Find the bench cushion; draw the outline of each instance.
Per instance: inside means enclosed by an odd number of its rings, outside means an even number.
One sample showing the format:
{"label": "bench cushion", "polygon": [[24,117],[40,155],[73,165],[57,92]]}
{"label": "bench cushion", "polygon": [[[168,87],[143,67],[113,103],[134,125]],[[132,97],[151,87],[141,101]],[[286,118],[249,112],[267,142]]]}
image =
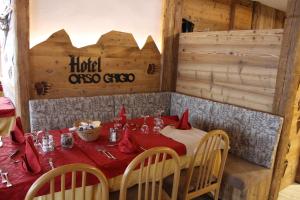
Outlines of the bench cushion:
{"label": "bench cushion", "polygon": [[248,188],[256,185],[262,181],[266,179],[272,175],[272,170],[267,168],[262,167],[252,163],[233,155],[229,154],[225,165],[222,182],[226,184],[230,185],[241,190],[244,190]]}
{"label": "bench cushion", "polygon": [[281,117],[270,114],[243,108],[232,105],[220,103],[196,97],[193,97],[177,93],[172,93],[171,98],[171,115],[181,115],[186,108],[189,108],[190,121],[193,126],[206,131],[217,129],[223,130],[227,132],[230,139],[230,152],[249,161],[265,167],[272,168],[274,159],[280,134],[283,121]]}
{"label": "bench cushion", "polygon": [[268,195],[271,181],[272,173],[272,169],[265,168],[252,163],[231,154],[229,154],[226,163],[223,175],[220,193],[220,198],[224,200],[235,199],[259,199],[263,200],[268,198]]}

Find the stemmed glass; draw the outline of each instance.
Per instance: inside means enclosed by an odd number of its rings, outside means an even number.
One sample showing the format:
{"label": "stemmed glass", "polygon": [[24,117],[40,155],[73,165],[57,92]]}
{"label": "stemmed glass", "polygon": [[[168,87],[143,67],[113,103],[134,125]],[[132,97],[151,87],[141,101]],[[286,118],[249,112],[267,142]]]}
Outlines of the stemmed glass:
{"label": "stemmed glass", "polygon": [[120,117],[116,117],[113,119],[114,123],[114,128],[117,132],[121,130],[122,130],[121,118]]}
{"label": "stemmed glass", "polygon": [[145,115],[141,117],[145,118],[144,119],[144,122],[142,126],[141,127],[141,132],[144,134],[148,134],[149,132],[149,127],[146,122],[146,121],[149,116],[150,115]]}
{"label": "stemmed glass", "polygon": [[159,109],[161,110],[158,110],[156,114],[154,119],[154,123],[153,132],[155,133],[159,133],[164,126],[164,123],[161,117],[161,116],[163,112],[163,110]]}
{"label": "stemmed glass", "polygon": [[131,114],[127,113],[123,115],[127,116],[126,117],[126,122],[124,126],[123,125],[123,130],[125,130],[130,127],[129,125],[129,121],[131,118]]}

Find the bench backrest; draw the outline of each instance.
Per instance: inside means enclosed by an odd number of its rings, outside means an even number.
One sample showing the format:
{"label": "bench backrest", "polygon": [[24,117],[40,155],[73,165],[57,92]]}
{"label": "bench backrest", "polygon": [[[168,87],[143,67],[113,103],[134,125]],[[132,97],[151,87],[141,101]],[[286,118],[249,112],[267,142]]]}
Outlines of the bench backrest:
{"label": "bench backrest", "polygon": [[160,93],[152,93],[130,94],[106,96],[84,97],[66,98],[60,99],[32,100],[29,102],[30,112],[31,130],[40,130],[45,128],[46,130],[57,129],[72,127],[75,121],[84,119],[99,120],[104,122],[112,120],[114,116],[117,116],[121,106],[124,105],[133,118],[143,115],[154,115],[159,109],[163,109],[165,115],[176,115],[180,116],[186,108],[189,108],[190,121],[193,126],[203,130],[208,131],[215,129],[223,129],[228,133],[230,140],[230,152],[249,161],[265,167],[272,168],[283,121],[283,118],[270,114],[251,110],[235,106],[189,96],[177,93],[162,92]]}
{"label": "bench backrest", "polygon": [[167,116],[170,112],[170,93],[166,92],[160,93],[147,93],[105,96],[85,97],[74,97],[58,99],[34,100],[29,101],[30,114],[31,130],[33,131],[45,129],[47,130],[67,128],[68,127],[72,127],[75,121],[84,119],[93,120],[100,120],[104,122],[111,121],[118,113],[123,104],[126,108],[127,112],[131,114],[134,117],[139,117],[142,115],[154,115],[158,109],[163,109]]}
{"label": "bench backrest", "polygon": [[186,95],[176,93],[172,93],[171,98],[171,115],[181,115],[186,108],[189,108],[189,113],[190,121],[193,126],[203,130],[208,131],[215,129],[220,129],[224,130],[228,133],[230,140],[230,152],[249,161],[268,168],[272,168],[275,155],[283,121],[281,117],[270,114],[238,107],[233,105],[225,104]]}

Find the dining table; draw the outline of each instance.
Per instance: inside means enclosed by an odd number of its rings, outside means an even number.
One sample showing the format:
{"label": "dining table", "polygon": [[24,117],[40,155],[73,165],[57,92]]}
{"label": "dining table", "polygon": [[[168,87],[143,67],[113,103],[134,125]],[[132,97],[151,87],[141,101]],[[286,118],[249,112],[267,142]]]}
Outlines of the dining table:
{"label": "dining table", "polygon": [[15,113],[15,107],[11,100],[7,97],[0,97],[0,135],[8,135],[9,132],[14,124],[16,118]]}
{"label": "dining table", "polygon": [[[111,143],[109,140],[109,134],[110,128],[114,127],[114,122],[102,123],[100,131],[100,136],[96,141],[90,142],[83,141],[76,133],[73,134],[74,140],[74,144],[72,148],[65,148],[60,145],[61,134],[69,132],[68,128],[57,130],[52,130],[48,132],[53,136],[55,145],[54,151],[45,153],[39,148],[37,148],[40,158],[40,162],[43,170],[37,174],[33,174],[23,171],[21,158],[24,153],[24,145],[18,145],[13,143],[9,137],[2,138],[4,145],[0,149],[0,170],[8,172],[8,176],[12,186],[7,188],[5,184],[0,184],[0,200],[13,199],[23,199],[32,184],[43,174],[52,169],[48,159],[52,159],[54,167],[58,167],[64,165],[74,163],[85,163],[100,169],[108,179],[110,191],[116,191],[120,189],[122,175],[129,164],[136,156],[145,150],[155,147],[168,147],[174,150],[179,155],[181,168],[187,168],[189,163],[190,155],[188,157],[186,145],[162,134],[152,132],[154,125],[154,117],[149,117],[146,121],[150,128],[148,134],[143,133],[140,129],[144,122],[143,118],[132,119],[128,121],[130,133],[136,143],[140,147],[138,151],[131,153],[123,153],[119,150],[118,143]],[[178,120],[178,116],[163,116],[162,119],[165,126],[174,125]],[[87,186],[89,186],[91,191],[97,190],[98,181],[94,178],[87,178]],[[49,192],[49,187],[43,187],[38,194],[43,199],[47,199],[45,195]],[[112,160],[98,150],[104,148],[116,158]],[[54,182],[58,194],[60,187],[60,178]],[[66,187],[70,189],[71,183],[71,178],[67,176]],[[17,150],[19,151],[12,159],[9,155]],[[135,184],[137,180],[132,180],[131,186]],[[172,171],[165,173],[165,176],[170,175]],[[169,162],[170,166],[164,169],[173,168]],[[85,192],[87,194],[93,192]],[[80,173],[78,179],[80,179]]]}

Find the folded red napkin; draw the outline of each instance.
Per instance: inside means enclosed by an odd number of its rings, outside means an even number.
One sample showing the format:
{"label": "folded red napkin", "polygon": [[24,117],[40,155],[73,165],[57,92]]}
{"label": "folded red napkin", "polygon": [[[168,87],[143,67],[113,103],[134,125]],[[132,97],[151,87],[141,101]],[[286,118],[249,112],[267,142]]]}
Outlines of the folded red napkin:
{"label": "folded red napkin", "polygon": [[119,115],[119,116],[121,119],[121,123],[122,125],[126,124],[126,114],[125,116],[126,112],[124,105],[123,104],[120,110]]}
{"label": "folded red napkin", "polygon": [[192,128],[191,124],[189,122],[188,109],[186,109],[182,116],[180,120],[176,125],[175,128],[178,129],[184,130],[188,130]]}
{"label": "folded red napkin", "polygon": [[15,143],[20,144],[24,143],[25,142],[24,129],[23,131],[21,120],[19,116],[18,118],[17,116],[16,121],[14,125],[13,130],[10,131],[11,140]]}
{"label": "folded red napkin", "polygon": [[25,153],[23,157],[22,167],[24,171],[35,174],[40,172],[42,169],[39,158],[39,155],[35,147],[33,142],[32,137],[28,137],[26,140]]}
{"label": "folded red napkin", "polygon": [[133,139],[130,134],[129,131],[130,130],[126,128],[126,129],[122,138],[118,145],[119,151],[123,152],[124,153],[129,153],[127,154],[133,153],[138,151],[138,147],[137,143]]}

